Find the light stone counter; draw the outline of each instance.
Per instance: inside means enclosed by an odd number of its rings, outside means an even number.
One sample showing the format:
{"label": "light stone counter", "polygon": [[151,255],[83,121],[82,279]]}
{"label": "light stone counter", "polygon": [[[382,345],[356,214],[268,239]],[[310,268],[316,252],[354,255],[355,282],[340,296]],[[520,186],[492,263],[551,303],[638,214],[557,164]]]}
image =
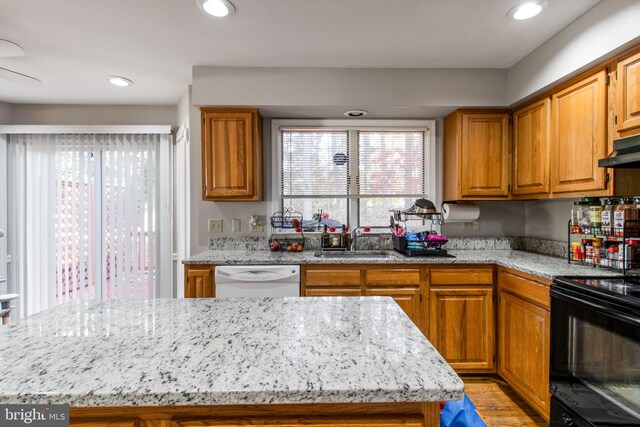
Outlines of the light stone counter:
{"label": "light stone counter", "polygon": [[605,276],[620,275],[620,272],[573,264],[568,264],[567,259],[514,250],[452,250],[448,252],[456,258],[434,257],[407,257],[394,251],[386,251],[389,257],[383,258],[345,258],[317,257],[313,251],[304,251],[299,253],[273,252],[266,250],[209,250],[191,257],[184,261],[185,264],[241,265],[288,264],[296,265],[309,264],[425,264],[431,265],[446,264],[494,264],[549,279],[562,275],[576,275],[587,276],[600,275]]}
{"label": "light stone counter", "polygon": [[463,382],[391,298],[370,297],[366,298],[168,299],[69,303],[0,329],[0,403],[68,403],[75,407],[112,406],[230,405],[259,404],[406,402],[428,402],[461,399]]}

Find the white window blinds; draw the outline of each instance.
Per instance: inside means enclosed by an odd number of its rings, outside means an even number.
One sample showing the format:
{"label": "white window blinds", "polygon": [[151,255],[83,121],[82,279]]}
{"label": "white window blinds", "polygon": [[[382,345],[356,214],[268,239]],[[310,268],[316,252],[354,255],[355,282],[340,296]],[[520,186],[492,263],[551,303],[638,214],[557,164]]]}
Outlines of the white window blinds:
{"label": "white window blinds", "polygon": [[415,131],[360,131],[358,135],[358,150],[359,154],[358,195],[363,196],[414,196],[423,195],[426,191],[426,176],[428,176],[428,152],[425,148],[425,132]]}
{"label": "white window blinds", "polygon": [[340,196],[348,195],[349,188],[348,133],[344,131],[304,130],[288,129],[282,131],[282,180],[281,195],[291,198],[301,197]]}
{"label": "white window blinds", "polygon": [[388,129],[382,128],[351,128],[343,129],[321,128],[292,128],[282,127],[280,131],[281,143],[281,181],[280,194],[283,207],[290,206],[302,212],[306,219],[321,209],[330,212],[334,222],[385,227],[388,223],[388,209],[400,209],[409,207],[415,198],[428,196],[434,198],[429,192],[434,186],[429,181],[431,169],[431,130],[427,128]]}

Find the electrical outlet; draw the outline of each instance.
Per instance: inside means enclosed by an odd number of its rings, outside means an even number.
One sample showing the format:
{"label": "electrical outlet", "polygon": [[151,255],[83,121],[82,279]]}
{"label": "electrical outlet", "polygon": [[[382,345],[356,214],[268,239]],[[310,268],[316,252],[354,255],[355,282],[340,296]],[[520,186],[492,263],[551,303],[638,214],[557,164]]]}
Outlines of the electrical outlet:
{"label": "electrical outlet", "polygon": [[463,222],[462,225],[462,229],[465,230],[479,230],[480,226],[479,221],[474,221],[470,222]]}
{"label": "electrical outlet", "polygon": [[223,220],[219,218],[218,219],[214,218],[210,218],[208,221],[208,229],[209,233],[222,233],[223,231]]}
{"label": "electrical outlet", "polygon": [[240,232],[241,230],[241,220],[236,218],[237,219],[232,219],[232,232]]}

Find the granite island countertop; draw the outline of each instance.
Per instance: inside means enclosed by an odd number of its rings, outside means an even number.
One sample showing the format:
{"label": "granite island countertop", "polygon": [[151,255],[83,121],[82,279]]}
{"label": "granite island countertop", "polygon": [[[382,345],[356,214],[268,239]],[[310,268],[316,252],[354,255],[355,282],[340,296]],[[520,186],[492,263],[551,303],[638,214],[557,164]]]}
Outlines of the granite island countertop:
{"label": "granite island countertop", "polygon": [[313,251],[305,251],[297,253],[279,252],[273,252],[266,250],[209,250],[185,259],[184,264],[242,265],[289,264],[293,265],[314,264],[415,264],[423,265],[454,264],[494,264],[549,279],[558,276],[572,275],[585,276],[619,276],[621,272],[568,263],[567,259],[554,257],[516,250],[451,250],[447,252],[455,258],[445,257],[408,257],[393,251],[384,251],[389,255],[384,258],[343,258],[317,257]]}
{"label": "granite island countertop", "polygon": [[463,390],[462,381],[394,301],[385,297],[351,298],[180,299],[130,300],[105,302],[85,301],[65,304],[0,329],[0,366],[0,404],[19,403],[44,404],[67,403],[75,407],[110,406],[225,405],[260,404],[403,402],[425,402],[461,399]]}

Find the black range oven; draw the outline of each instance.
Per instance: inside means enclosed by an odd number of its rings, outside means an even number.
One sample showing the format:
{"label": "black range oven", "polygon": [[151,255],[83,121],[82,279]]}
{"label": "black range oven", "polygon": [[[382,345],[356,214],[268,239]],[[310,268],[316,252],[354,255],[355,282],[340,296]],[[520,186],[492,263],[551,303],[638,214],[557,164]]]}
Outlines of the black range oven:
{"label": "black range oven", "polygon": [[640,280],[636,278],[612,277],[579,278],[575,277],[557,277],[551,288],[551,358],[550,362],[551,426],[640,426]]}

